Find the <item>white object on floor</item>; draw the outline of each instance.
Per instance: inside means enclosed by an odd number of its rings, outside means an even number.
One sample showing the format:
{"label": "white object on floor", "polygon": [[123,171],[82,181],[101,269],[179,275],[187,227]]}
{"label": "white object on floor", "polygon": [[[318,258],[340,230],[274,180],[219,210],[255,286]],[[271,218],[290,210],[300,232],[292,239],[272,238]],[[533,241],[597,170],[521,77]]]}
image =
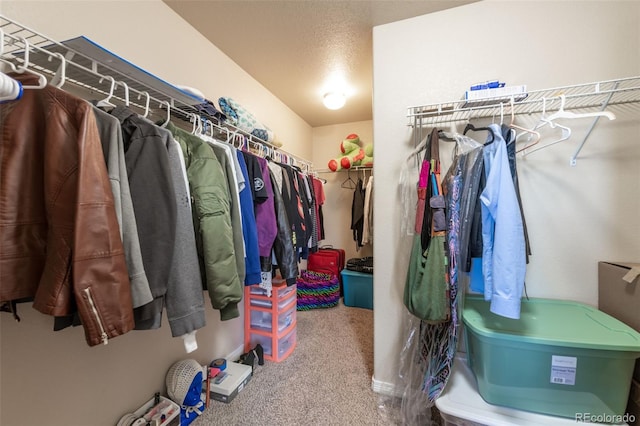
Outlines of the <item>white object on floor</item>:
{"label": "white object on floor", "polygon": [[[576,425],[576,419],[557,417],[533,413],[490,404],[484,401],[477,390],[477,384],[474,376],[467,364],[466,353],[457,353],[452,374],[445,390],[436,401],[436,406],[439,410],[446,426],[535,426]],[[628,425],[625,423],[617,423],[617,425]],[[589,423],[593,425],[602,423]]]}

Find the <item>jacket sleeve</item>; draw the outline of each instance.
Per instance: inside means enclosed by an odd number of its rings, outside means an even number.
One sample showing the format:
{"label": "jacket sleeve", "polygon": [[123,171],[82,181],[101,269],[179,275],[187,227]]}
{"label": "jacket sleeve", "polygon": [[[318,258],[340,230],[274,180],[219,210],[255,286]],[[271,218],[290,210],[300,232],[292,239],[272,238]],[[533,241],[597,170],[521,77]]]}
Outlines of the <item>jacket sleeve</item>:
{"label": "jacket sleeve", "polygon": [[134,325],[130,285],[125,258],[108,177],[94,115],[88,104],[76,110],[80,124],[77,137],[79,164],[77,189],[76,216],[74,231],[74,247],[72,256],[73,290],[88,345],[93,346],[101,343],[106,344],[109,339],[130,331]]}
{"label": "jacket sleeve", "polygon": [[201,239],[201,246],[207,288],[213,308],[219,310],[222,321],[239,317],[238,304],[242,298],[243,288],[238,276],[230,212],[230,196],[226,181],[220,164],[211,149],[204,142],[192,147],[193,154],[187,171],[191,187],[194,205],[193,205],[196,222],[196,238]]}

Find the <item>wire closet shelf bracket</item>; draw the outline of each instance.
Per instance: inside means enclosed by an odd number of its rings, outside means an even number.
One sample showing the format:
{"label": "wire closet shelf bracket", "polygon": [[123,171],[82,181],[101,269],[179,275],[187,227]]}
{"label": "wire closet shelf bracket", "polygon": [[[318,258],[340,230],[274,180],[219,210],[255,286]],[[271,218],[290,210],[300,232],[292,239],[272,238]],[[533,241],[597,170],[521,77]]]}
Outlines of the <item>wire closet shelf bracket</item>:
{"label": "wire closet shelf bracket", "polygon": [[[526,97],[516,96],[488,98],[476,101],[459,100],[407,107],[408,126],[418,129],[424,127],[436,127],[444,124],[511,115],[512,111],[514,115],[528,115],[553,112],[561,109],[582,112],[604,111],[609,106],[640,112],[640,76],[632,77],[581,84],[565,86],[527,92]],[[570,165],[576,165],[577,157],[598,120],[596,117],[586,135],[570,160]]]}
{"label": "wire closet shelf bracket", "polygon": [[[189,121],[194,121],[196,117],[206,119],[208,125],[221,132],[244,136],[249,145],[266,156],[296,165],[306,172],[313,170],[312,162],[280,149],[272,144],[204,112],[196,106],[204,101],[170,84],[158,79],[165,86],[153,87],[132,76],[134,69],[141,70],[131,63],[130,69],[119,70],[39,33],[7,17],[0,15],[0,70],[3,63],[13,67],[23,67],[41,74],[50,76],[50,84],[61,86],[65,82],[122,102],[148,112],[151,104],[166,110],[168,114]],[[114,85],[118,92],[114,93]]]}

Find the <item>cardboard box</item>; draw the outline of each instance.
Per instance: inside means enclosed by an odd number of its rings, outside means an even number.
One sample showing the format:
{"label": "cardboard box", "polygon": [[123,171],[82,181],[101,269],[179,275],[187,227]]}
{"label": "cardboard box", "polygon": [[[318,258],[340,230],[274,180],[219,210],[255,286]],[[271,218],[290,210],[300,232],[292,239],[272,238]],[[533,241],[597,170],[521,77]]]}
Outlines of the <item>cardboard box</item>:
{"label": "cardboard box", "polygon": [[[598,265],[598,298],[599,296],[598,309],[625,323],[640,332],[640,263],[624,262],[609,262],[601,261]],[[635,381],[640,381],[640,359],[636,364],[634,375]]]}
{"label": "cardboard box", "polygon": [[246,365],[233,362],[228,362],[225,370],[214,377],[210,378],[210,398],[222,402],[229,403],[241,392],[252,377],[252,370],[251,366]]}

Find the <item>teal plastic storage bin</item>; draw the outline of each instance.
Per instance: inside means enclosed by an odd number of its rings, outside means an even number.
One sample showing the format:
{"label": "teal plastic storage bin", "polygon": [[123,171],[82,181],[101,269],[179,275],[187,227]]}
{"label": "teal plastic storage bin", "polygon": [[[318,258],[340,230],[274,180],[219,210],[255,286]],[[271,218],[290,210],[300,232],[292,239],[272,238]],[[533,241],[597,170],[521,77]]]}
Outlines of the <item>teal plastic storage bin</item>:
{"label": "teal plastic storage bin", "polygon": [[480,395],[489,403],[534,412],[572,418],[578,420],[597,415],[608,423],[621,422],[625,412],[635,361],[640,355],[640,334],[616,319],[590,306],[575,302],[544,299],[522,300],[520,320],[512,320],[489,312],[489,303],[477,297],[467,297],[464,302],[463,316],[468,362],[476,378]]}
{"label": "teal plastic storage bin", "polygon": [[344,294],[344,305],[352,307],[357,307],[369,309],[373,309],[373,275],[344,269],[341,272]]}

